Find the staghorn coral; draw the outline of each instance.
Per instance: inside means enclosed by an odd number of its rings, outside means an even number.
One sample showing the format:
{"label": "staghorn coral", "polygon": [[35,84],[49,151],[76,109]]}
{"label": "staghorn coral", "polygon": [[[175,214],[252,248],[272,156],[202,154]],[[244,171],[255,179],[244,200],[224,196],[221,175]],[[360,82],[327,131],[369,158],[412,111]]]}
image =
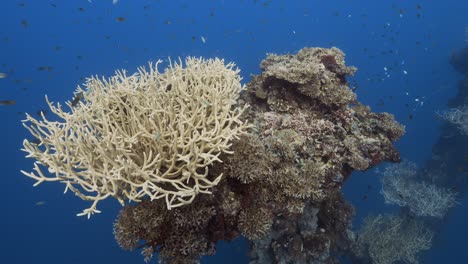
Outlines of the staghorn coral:
{"label": "staghorn coral", "polygon": [[463,135],[468,135],[468,104],[466,104],[458,108],[452,108],[438,115],[442,118],[442,119],[451,124],[456,126]]}
{"label": "staghorn coral", "polygon": [[444,217],[448,210],[456,205],[456,193],[449,189],[440,187],[432,183],[417,180],[417,169],[415,164],[408,161],[397,164],[393,164],[385,169],[381,176],[382,186],[381,192],[387,204],[394,204],[403,207],[408,207],[412,213],[418,216],[428,216],[440,218]]}
{"label": "staghorn coral", "polygon": [[[199,193],[207,193],[219,183],[222,175],[208,175],[208,166],[221,160],[217,157],[222,153],[230,153],[230,142],[244,132],[249,125],[238,119],[247,106],[239,107],[235,103],[243,89],[238,72],[233,63],[225,64],[223,60],[215,59],[206,60],[188,57],[185,61],[185,68],[182,62],[171,64],[163,73],[159,73],[157,67],[160,61],[146,69],[141,67],[138,72],[128,77],[124,70],[107,80],[94,77],[87,80],[86,89],[78,88],[77,94],[81,94],[83,101],[74,106],[69,102],[70,111],[64,111],[59,103],[56,107],[48,100],[49,107],[62,121],[50,121],[43,115],[40,121],[28,115],[23,125],[41,142],[36,145],[25,139],[23,150],[28,153],[27,157],[35,159],[34,172],[21,172],[36,180],[35,186],[45,181],[59,181],[66,185],[65,191],[70,190],[84,200],[93,201],[92,205],[78,215],[89,215],[99,212],[96,208],[98,202],[112,196],[124,205],[124,200],[141,201],[145,196],[154,199],[164,199],[168,209],[191,203]],[[45,175],[39,165],[46,167],[52,176]]]}
{"label": "staghorn coral", "polygon": [[416,219],[408,217],[408,218],[390,215],[379,215],[366,218],[364,224],[359,234],[354,250],[361,260],[371,259],[372,263],[381,264],[389,264],[401,262],[417,264],[419,262],[417,256],[421,251],[428,250],[431,246],[432,242],[433,232]]}

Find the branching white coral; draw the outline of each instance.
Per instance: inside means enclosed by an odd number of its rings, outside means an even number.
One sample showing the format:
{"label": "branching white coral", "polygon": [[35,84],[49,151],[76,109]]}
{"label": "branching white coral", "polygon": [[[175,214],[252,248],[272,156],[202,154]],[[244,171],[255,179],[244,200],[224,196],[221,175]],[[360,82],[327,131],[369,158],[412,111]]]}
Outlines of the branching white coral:
{"label": "branching white coral", "polygon": [[[162,74],[158,70],[158,63],[149,65],[148,69],[141,67],[136,74],[128,76],[125,71],[119,71],[109,79],[94,77],[87,80],[84,90],[79,86],[76,94],[82,97],[82,102],[67,102],[70,111],[63,110],[60,104],[54,105],[45,97],[51,110],[60,120],[51,122],[43,115],[40,121],[28,115],[23,124],[40,143],[36,144],[24,139],[24,151],[28,153],[27,157],[35,159],[34,172],[21,172],[37,181],[35,186],[45,181],[59,181],[66,185],[65,191],[70,190],[82,199],[92,201],[92,206],[79,215],[89,215],[100,212],[96,209],[97,202],[112,196],[123,205],[125,200],[139,201],[146,196],[152,199],[165,199],[168,209],[191,203],[198,193],[210,193],[210,189],[218,184],[222,176],[208,177],[208,166],[219,159],[220,153],[230,153],[230,141],[246,131],[249,125],[239,119],[246,107],[240,107],[236,103],[242,89],[239,72],[233,63],[226,64],[220,59],[187,58],[184,67],[182,62],[172,63]],[[47,167],[50,174],[43,173],[43,167]]]}
{"label": "branching white coral", "polygon": [[421,251],[430,249],[432,242],[433,232],[424,226],[414,218],[406,218],[389,215],[379,215],[366,218],[359,233],[355,249],[356,254],[362,258],[369,257],[373,263],[380,264],[389,264],[402,262],[407,263],[418,263],[417,255]]}
{"label": "branching white coral", "polygon": [[468,135],[468,106],[464,105],[463,107],[457,108],[453,108],[440,114],[439,115],[446,121],[454,125],[459,129],[462,134],[467,135]]}
{"label": "branching white coral", "polygon": [[456,197],[455,193],[451,191],[426,182],[420,182],[414,179],[417,172],[415,164],[408,162],[405,162],[389,166],[383,173],[381,194],[384,196],[386,204],[394,204],[402,207],[407,206],[415,215],[422,216],[443,217],[451,207],[456,206]]}

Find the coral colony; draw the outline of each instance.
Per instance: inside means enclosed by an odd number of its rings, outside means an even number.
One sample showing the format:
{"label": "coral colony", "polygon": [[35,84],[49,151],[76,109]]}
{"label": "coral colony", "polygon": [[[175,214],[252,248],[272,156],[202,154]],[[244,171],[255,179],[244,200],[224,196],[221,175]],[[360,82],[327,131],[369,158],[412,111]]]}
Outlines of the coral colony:
{"label": "coral colony", "polygon": [[356,68],[345,66],[343,52],[336,48],[304,48],[296,54],[280,55],[269,54],[261,63],[262,72],[243,87],[236,65],[217,59],[187,58],[185,62],[171,63],[161,74],[156,63],[129,76],[122,70],[109,79],[91,78],[74,95],[80,98],[67,103],[68,111],[48,101],[51,111],[61,121],[39,120],[29,115],[23,124],[37,140],[38,144],[25,140],[23,150],[35,160],[33,172],[22,172],[37,181],[36,185],[46,181],[58,181],[81,198],[91,202],[90,207],[79,214],[89,216],[98,212],[98,202],[108,198],[115,198],[124,206],[114,223],[114,234],[119,245],[126,250],[141,249],[147,262],[158,252],[160,261],[170,263],[197,263],[201,256],[215,254],[216,241],[234,239],[242,235],[249,240],[251,263],[310,263],[317,261],[332,263],[340,250],[345,250],[351,240],[348,232],[353,214],[352,207],[344,201],[339,189],[354,170],[366,170],[384,161],[398,162],[400,158],[392,143],[404,135],[404,128],[388,113],[375,113],[357,101],[355,93],[347,86],[346,76],[355,74]]}

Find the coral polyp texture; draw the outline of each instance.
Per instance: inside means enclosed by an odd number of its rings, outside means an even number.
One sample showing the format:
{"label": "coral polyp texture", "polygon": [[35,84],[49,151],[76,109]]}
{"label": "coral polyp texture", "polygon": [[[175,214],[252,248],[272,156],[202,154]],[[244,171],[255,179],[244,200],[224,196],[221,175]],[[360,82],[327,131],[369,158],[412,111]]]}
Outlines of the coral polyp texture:
{"label": "coral polyp texture", "polygon": [[[212,188],[217,185],[222,177],[222,172],[216,175],[208,173],[209,166],[220,161],[219,154],[230,153],[231,141],[245,132],[249,125],[239,118],[247,106],[237,106],[237,100],[243,88],[238,70],[233,63],[226,64],[220,59],[207,60],[195,58],[187,58],[184,63],[171,63],[163,73],[159,73],[157,64],[149,64],[148,68],[139,68],[138,73],[128,76],[125,71],[118,71],[116,75],[107,80],[95,77],[88,79],[83,90],[80,86],[75,94],[80,101],[68,102],[69,111],[63,110],[60,104],[54,105],[48,100],[49,107],[59,120],[50,121],[43,115],[40,121],[29,115],[23,124],[40,143],[34,143],[24,139],[24,150],[28,153],[27,157],[35,159],[34,172],[21,172],[37,181],[35,185],[48,181],[58,181],[66,184],[66,190],[70,190],[84,200],[93,201],[92,206],[78,215],[89,215],[100,211],[95,208],[98,202],[109,197],[114,197],[123,204],[125,200],[140,202],[144,197],[153,200],[164,199],[168,209],[191,203],[199,193],[210,193]],[[45,166],[50,174],[42,173]]]}

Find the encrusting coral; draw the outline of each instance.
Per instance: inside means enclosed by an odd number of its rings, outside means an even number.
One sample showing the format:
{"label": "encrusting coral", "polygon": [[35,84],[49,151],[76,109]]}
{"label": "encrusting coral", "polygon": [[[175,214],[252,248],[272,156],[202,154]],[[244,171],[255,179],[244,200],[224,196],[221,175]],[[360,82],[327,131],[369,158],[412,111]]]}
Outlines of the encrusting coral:
{"label": "encrusting coral", "polygon": [[[69,102],[70,111],[64,111],[59,103],[56,107],[48,100],[49,107],[62,121],[48,121],[44,115],[40,121],[28,115],[23,125],[40,141],[39,145],[24,139],[24,150],[28,153],[27,157],[36,159],[33,173],[21,172],[37,181],[35,186],[45,181],[59,181],[84,200],[90,200],[94,203],[80,215],[90,215],[97,212],[96,206],[99,201],[112,196],[124,204],[124,200],[140,201],[145,197],[152,199],[164,199],[168,209],[191,203],[198,193],[207,193],[219,183],[222,175],[208,175],[208,166],[221,160],[217,157],[222,153],[230,153],[230,142],[246,131],[248,124],[238,119],[247,106],[239,107],[236,102],[243,88],[240,81],[239,71],[233,63],[226,64],[220,59],[210,60],[187,58],[184,66],[182,62],[172,64],[162,73],[157,72],[158,63],[149,65],[148,69],[140,68],[138,73],[128,76],[124,70],[107,80],[94,77],[87,80],[86,89],[78,88],[77,92],[82,98],[82,102],[74,106]],[[46,176],[39,165],[47,167],[52,176]]]}
{"label": "encrusting coral", "polygon": [[[75,173],[81,175],[88,167],[94,172],[105,164],[98,159],[116,150],[124,152],[105,165],[116,170],[96,178],[79,178],[78,183],[72,180],[58,164],[71,158],[67,151],[59,155],[50,147],[53,143],[62,146],[64,135],[50,139],[37,130],[48,125],[54,127],[54,123],[41,123],[29,117],[37,129],[29,128],[47,149],[45,153],[39,151],[39,147],[25,140],[25,149],[43,165],[51,167],[56,176],[53,180],[65,181],[70,188],[75,184],[81,184],[85,190],[98,190],[98,196],[90,198],[100,199],[110,190],[121,190],[111,195],[119,199],[127,195],[139,203],[125,205],[114,224],[114,234],[119,245],[126,250],[141,249],[147,262],[158,252],[161,262],[178,263],[197,263],[202,255],[215,254],[217,241],[232,240],[242,234],[250,241],[251,263],[334,263],[334,253],[348,245],[347,231],[354,211],[341,196],[340,187],[353,170],[366,170],[384,161],[399,162],[399,154],[392,143],[404,134],[404,128],[389,114],[372,113],[370,108],[359,104],[354,93],[347,85],[346,76],[354,74],[357,68],[345,66],[343,52],[336,48],[305,48],[293,55],[270,55],[261,63],[262,73],[253,77],[242,92],[238,77],[231,64],[210,68],[204,64],[194,70],[189,59],[185,72],[179,64],[153,79],[164,92],[162,103],[168,102],[163,111],[151,104],[142,106],[142,110],[132,109],[141,106],[122,94],[115,99],[99,99],[106,102],[93,112],[91,120],[79,119],[84,128],[73,128],[90,133],[88,122],[107,122],[109,118],[115,118],[115,125],[111,127],[99,125],[100,132],[94,136],[102,141],[85,139],[72,151],[87,151],[93,144],[107,142],[111,149],[88,156],[79,164],[74,155],[70,164],[81,166]],[[121,86],[131,87],[132,95],[145,91],[145,83],[140,84],[138,77],[120,77]],[[179,86],[192,86],[197,84],[205,84],[210,88],[194,94],[187,91],[175,93]],[[157,101],[155,94],[142,94],[142,102]],[[171,113],[182,111],[191,118],[175,119]],[[82,103],[72,111],[91,110],[89,104]],[[49,179],[42,175],[27,174],[40,182]],[[116,176],[123,184],[115,187],[109,184]],[[129,162],[145,166],[127,170]],[[146,181],[154,175],[168,175],[153,181]],[[116,132],[120,136],[102,135],[102,131]],[[163,157],[165,167],[160,166],[155,157]],[[128,124],[136,124],[137,130],[128,131]],[[224,91],[221,97],[211,95],[219,90]],[[83,90],[85,103],[91,96]],[[129,119],[113,117],[117,112]],[[148,144],[159,148],[150,152]],[[64,112],[53,109],[56,113],[68,117]],[[198,192],[209,192],[209,195],[196,195]],[[196,78],[187,72],[197,72]],[[74,130],[69,136],[75,140]],[[113,81],[104,84],[112,87]],[[152,71],[143,76],[153,76]],[[145,127],[150,123],[152,131]],[[57,133],[64,129],[54,128]],[[63,171],[54,170],[58,166]],[[181,205],[171,210],[166,209]],[[145,144],[139,145],[141,139]]]}

